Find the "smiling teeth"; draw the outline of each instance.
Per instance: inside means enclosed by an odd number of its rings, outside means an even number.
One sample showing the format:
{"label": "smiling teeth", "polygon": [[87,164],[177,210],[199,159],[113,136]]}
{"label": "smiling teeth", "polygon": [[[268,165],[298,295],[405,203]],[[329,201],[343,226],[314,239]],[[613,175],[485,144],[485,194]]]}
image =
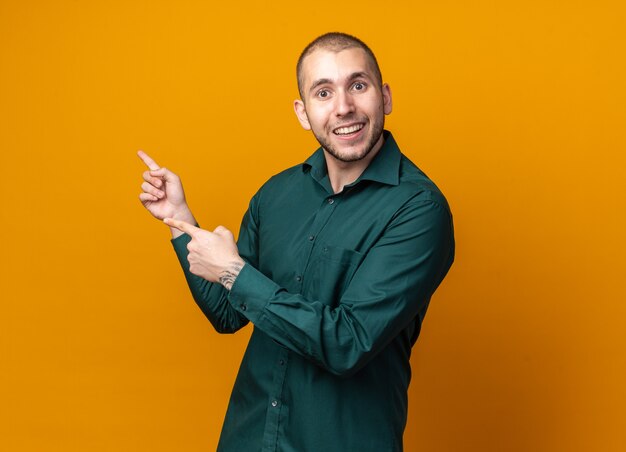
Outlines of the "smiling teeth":
{"label": "smiling teeth", "polygon": [[348,127],[344,127],[340,128],[334,130],[334,133],[338,135],[345,135],[353,133],[363,128],[363,124],[359,124]]}

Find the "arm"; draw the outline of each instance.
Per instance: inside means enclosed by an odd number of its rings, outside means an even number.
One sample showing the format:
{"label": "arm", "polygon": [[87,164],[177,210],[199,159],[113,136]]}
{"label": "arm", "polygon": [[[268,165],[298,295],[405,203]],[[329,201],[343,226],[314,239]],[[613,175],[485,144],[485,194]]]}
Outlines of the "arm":
{"label": "arm", "polygon": [[[157,219],[162,220],[166,218],[185,222],[185,224],[195,225],[196,221],[187,204],[184,192],[180,178],[174,173],[165,168],[158,165],[152,158],[142,151],[137,154],[148,168],[143,174],[142,192],[139,196],[140,200],[146,209]],[[189,235],[184,235],[182,231],[174,227],[170,227],[174,246],[192,294],[201,309],[219,332],[234,332],[249,322],[247,318],[241,316],[231,308],[226,299],[227,293],[221,285],[212,283],[191,273],[186,248],[191,239]],[[232,284],[233,275],[223,274],[223,280],[224,284]]]}
{"label": "arm", "polygon": [[[450,267],[454,256],[454,242],[451,217],[448,209],[433,201],[415,200],[409,202],[396,215],[374,247],[369,250],[335,308],[316,300],[288,292],[247,262],[235,273],[230,295],[222,294],[229,301],[228,318],[238,315],[284,346],[336,375],[350,375],[359,370],[403,330],[416,320],[421,323],[431,297]],[[197,261],[198,265],[190,271],[210,281],[218,282],[220,273],[227,270],[236,259],[229,244],[229,236],[220,231],[211,233],[181,222],[166,220],[167,223],[190,234],[192,238],[189,248],[189,262]]]}
{"label": "arm", "polygon": [[453,260],[454,244],[451,218],[448,209],[434,202],[414,200],[406,204],[389,225],[375,246],[370,249],[335,308],[314,299],[308,299],[301,295],[289,293],[249,264],[245,264],[237,276],[228,298],[232,308],[277,342],[337,375],[350,375],[362,367],[404,329],[413,322],[422,320],[431,296],[447,272]]}
{"label": "arm", "polygon": [[192,240],[192,236],[184,234],[171,241],[173,245],[191,293],[198,306],[211,323],[217,332],[222,333],[234,333],[249,323],[248,319],[232,308],[228,301],[228,291],[224,286],[217,282],[212,282],[193,273],[190,266],[189,257],[190,253],[188,247]]}
{"label": "arm", "polygon": [[[213,233],[199,229],[183,222],[172,222],[187,232],[172,240],[172,242],[194,300],[217,331],[221,333],[234,333],[249,323],[248,319],[231,306],[228,300],[229,290],[246,261],[256,267],[258,251],[257,241],[258,235],[258,227],[253,215],[255,208],[255,198],[253,198],[242,222],[238,243],[234,247],[234,239],[231,232],[220,226]],[[225,267],[215,265],[215,259],[228,263]],[[222,250],[216,253],[215,248]],[[224,245],[223,249],[219,245]]]}

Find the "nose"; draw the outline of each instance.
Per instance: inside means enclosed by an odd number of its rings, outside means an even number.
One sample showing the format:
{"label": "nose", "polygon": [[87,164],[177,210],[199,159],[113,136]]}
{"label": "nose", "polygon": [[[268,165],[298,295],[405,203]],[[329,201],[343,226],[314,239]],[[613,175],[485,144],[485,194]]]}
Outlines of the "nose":
{"label": "nose", "polygon": [[336,104],[335,108],[337,116],[345,116],[353,112],[355,108],[354,104],[354,100],[349,92],[339,91],[336,96]]}

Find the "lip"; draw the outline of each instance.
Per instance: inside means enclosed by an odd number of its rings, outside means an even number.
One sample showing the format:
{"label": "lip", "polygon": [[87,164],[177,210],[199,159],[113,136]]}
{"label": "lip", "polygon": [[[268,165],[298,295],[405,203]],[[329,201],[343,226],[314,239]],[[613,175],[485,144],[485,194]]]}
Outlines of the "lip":
{"label": "lip", "polygon": [[[342,124],[333,128],[331,132],[334,137],[342,141],[350,141],[360,137],[366,128],[366,123],[359,121],[357,122]],[[339,128],[343,128],[355,126],[357,125],[362,125],[363,127],[357,131],[350,134],[344,135],[338,135],[333,132]]]}

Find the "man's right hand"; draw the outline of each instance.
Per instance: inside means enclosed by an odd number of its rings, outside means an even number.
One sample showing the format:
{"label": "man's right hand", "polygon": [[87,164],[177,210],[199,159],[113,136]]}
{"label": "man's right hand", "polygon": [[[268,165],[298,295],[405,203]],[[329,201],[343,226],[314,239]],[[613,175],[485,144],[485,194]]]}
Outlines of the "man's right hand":
{"label": "man's right hand", "polygon": [[[138,151],[138,156],[149,169],[143,173],[144,181],[141,186],[142,192],[138,197],[146,209],[157,219],[172,218],[192,224],[197,224],[186,202],[185,195],[180,178],[174,173],[164,167],[160,167],[152,158],[142,151]],[[172,228],[172,235],[175,237],[181,234],[177,229]]]}

